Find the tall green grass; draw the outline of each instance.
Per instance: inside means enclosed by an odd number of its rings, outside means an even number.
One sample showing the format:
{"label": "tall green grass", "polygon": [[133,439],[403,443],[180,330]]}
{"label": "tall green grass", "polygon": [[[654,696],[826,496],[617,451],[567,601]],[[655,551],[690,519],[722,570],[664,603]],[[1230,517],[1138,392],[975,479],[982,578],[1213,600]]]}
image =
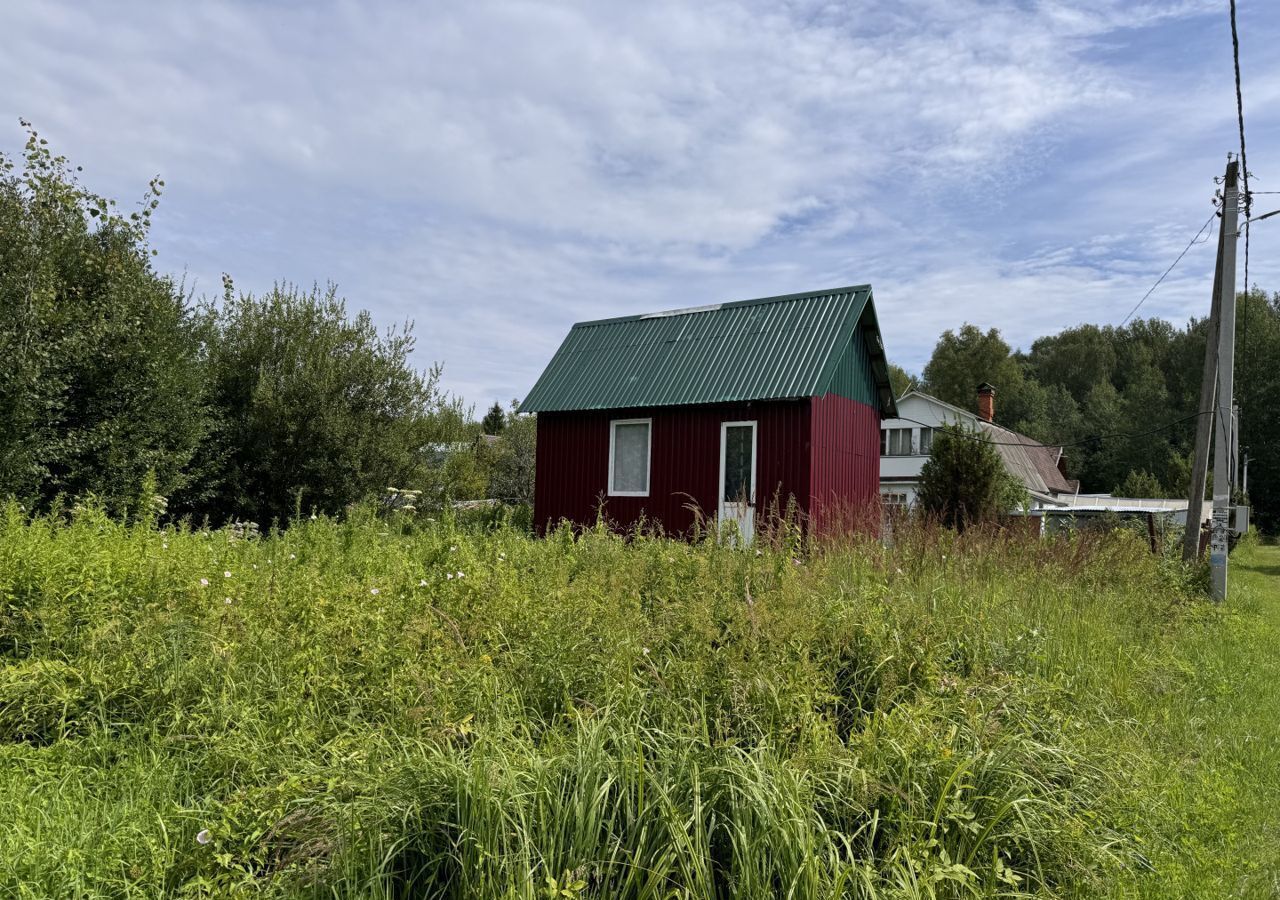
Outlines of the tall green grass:
{"label": "tall green grass", "polygon": [[270,536],[115,524],[92,510],[32,520],[11,504],[0,515],[0,853],[0,894],[22,897],[847,897],[1088,896],[1150,863],[1142,831],[1153,827],[1134,795],[1132,744],[1105,738],[1134,715],[1134,699],[1167,681],[1172,640],[1195,612],[1187,577],[1126,533],[1042,542],[982,533],[904,532],[891,550],[865,541],[811,545],[784,531],[753,549],[563,529],[540,541],[506,528],[480,534],[447,521],[422,525],[355,514],[347,521],[316,520]]}

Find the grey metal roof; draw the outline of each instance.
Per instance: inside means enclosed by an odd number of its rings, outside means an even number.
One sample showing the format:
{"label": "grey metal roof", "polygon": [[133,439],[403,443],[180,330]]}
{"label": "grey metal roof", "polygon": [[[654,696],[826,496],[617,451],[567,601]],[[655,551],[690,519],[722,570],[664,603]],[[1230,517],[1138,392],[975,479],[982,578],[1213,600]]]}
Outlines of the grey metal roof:
{"label": "grey metal roof", "polygon": [[881,408],[892,412],[894,403],[869,284],[581,323],[575,324],[521,406],[523,412],[629,408],[821,396],[829,390],[845,348],[856,338],[865,341],[876,384],[868,386],[868,393],[879,400]]}
{"label": "grey metal roof", "polygon": [[1049,494],[1074,493],[1074,487],[1058,469],[1057,464],[1062,448],[1046,446],[1026,436],[994,424],[979,420],[979,427],[988,434],[1007,470],[1033,493]]}

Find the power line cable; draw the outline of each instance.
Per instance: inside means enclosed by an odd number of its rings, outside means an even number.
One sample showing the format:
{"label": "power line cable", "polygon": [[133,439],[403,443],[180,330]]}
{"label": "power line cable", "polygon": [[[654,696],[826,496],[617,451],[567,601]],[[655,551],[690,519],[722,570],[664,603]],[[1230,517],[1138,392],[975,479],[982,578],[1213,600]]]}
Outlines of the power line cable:
{"label": "power line cable", "polygon": [[[1240,159],[1243,182],[1245,222],[1243,226],[1245,247],[1244,254],[1244,280],[1246,301],[1242,310],[1243,315],[1242,330],[1242,351],[1247,343],[1248,317],[1248,296],[1250,288],[1249,275],[1252,196],[1249,187],[1249,172],[1247,163],[1239,53],[1239,42],[1236,13],[1236,0],[1230,0],[1230,18],[1232,38],[1234,74],[1240,147]],[[1259,218],[1268,218],[1273,213]]]}
{"label": "power line cable", "polygon": [[1235,65],[1235,118],[1240,128],[1240,171],[1244,180],[1244,288],[1247,292],[1249,288],[1249,218],[1253,210],[1253,198],[1249,193],[1249,160],[1244,151],[1244,93],[1240,88],[1240,35],[1235,26],[1235,0],[1231,0],[1231,59]]}
{"label": "power line cable", "polygon": [[1218,214],[1215,210],[1192,238],[1187,245],[1124,318],[1116,328],[1121,329],[1127,323],[1189,251],[1197,243],[1201,243],[1200,238],[1213,222]]}

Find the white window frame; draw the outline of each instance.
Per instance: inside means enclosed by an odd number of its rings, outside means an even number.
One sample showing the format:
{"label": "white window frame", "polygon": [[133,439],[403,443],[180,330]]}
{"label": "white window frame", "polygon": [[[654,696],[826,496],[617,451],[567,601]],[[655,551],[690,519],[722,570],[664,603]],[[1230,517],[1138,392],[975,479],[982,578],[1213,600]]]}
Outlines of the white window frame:
{"label": "white window frame", "polygon": [[[932,440],[937,429],[926,426],[923,426],[916,430],[916,439],[914,448],[916,456],[931,456]],[[927,451],[924,446],[926,436],[929,436],[929,448]]]}
{"label": "white window frame", "polygon": [[[609,445],[608,474],[607,496],[632,497],[648,497],[650,493],[652,468],[651,464],[653,431],[652,418],[633,418],[610,420]],[[642,424],[648,426],[645,462],[645,491],[622,491],[614,490],[615,445],[616,428],[620,425],[639,425]]]}
{"label": "white window frame", "polygon": [[[882,445],[885,451],[881,456],[897,458],[917,455],[914,441],[916,434],[914,428],[904,427],[882,427],[881,432]],[[894,452],[892,446],[892,436],[893,432],[905,432],[905,452],[902,452],[902,442],[899,442],[899,452]]]}
{"label": "white window frame", "polygon": [[758,456],[758,430],[757,420],[747,421],[727,421],[721,423],[721,432],[719,478],[717,490],[720,498],[718,505],[739,502],[724,499],[725,465],[725,453],[727,441],[727,430],[731,427],[750,427],[752,435],[752,453],[750,483],[750,493],[746,505],[754,507],[756,502],[756,487]]}

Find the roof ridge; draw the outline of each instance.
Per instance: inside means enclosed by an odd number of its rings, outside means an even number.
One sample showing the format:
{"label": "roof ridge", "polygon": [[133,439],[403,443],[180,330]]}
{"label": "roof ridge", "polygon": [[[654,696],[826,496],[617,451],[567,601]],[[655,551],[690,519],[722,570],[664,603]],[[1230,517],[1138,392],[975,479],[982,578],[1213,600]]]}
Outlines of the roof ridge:
{"label": "roof ridge", "polygon": [[868,317],[861,328],[853,327],[855,311],[867,316],[873,288],[863,285],[789,294],[667,312],[578,323],[569,332],[520,408],[540,412],[699,404],[821,396],[828,392],[829,364],[853,334],[865,343],[873,374],[851,375],[845,396],[892,410],[877,323]]}
{"label": "roof ridge", "polygon": [[1047,444],[1001,424],[984,420],[976,413],[943,400],[916,388],[911,388],[904,392],[897,400],[901,401],[913,394],[927,400],[977,419],[978,427],[1001,431],[1020,439],[1020,445],[1025,446],[1039,447],[1061,451],[1064,447],[1060,444]]}
{"label": "roof ridge", "polygon": [[572,329],[607,324],[688,315],[743,307],[853,293],[872,290],[869,283],[827,289],[710,304],[692,307],[670,309],[630,315],[582,321],[573,324]]}
{"label": "roof ridge", "polygon": [[980,426],[994,430],[999,430],[1019,438],[1021,446],[1036,447],[1058,450],[1062,450],[1063,446],[1059,444],[1047,444],[1029,436],[1023,433],[1002,425],[993,422],[989,422],[979,419]]}
{"label": "roof ridge", "polygon": [[910,388],[896,399],[899,401],[904,400],[909,396],[914,394],[929,402],[935,403],[962,414],[966,416],[978,419],[977,413],[972,411],[940,399],[917,388]]}

